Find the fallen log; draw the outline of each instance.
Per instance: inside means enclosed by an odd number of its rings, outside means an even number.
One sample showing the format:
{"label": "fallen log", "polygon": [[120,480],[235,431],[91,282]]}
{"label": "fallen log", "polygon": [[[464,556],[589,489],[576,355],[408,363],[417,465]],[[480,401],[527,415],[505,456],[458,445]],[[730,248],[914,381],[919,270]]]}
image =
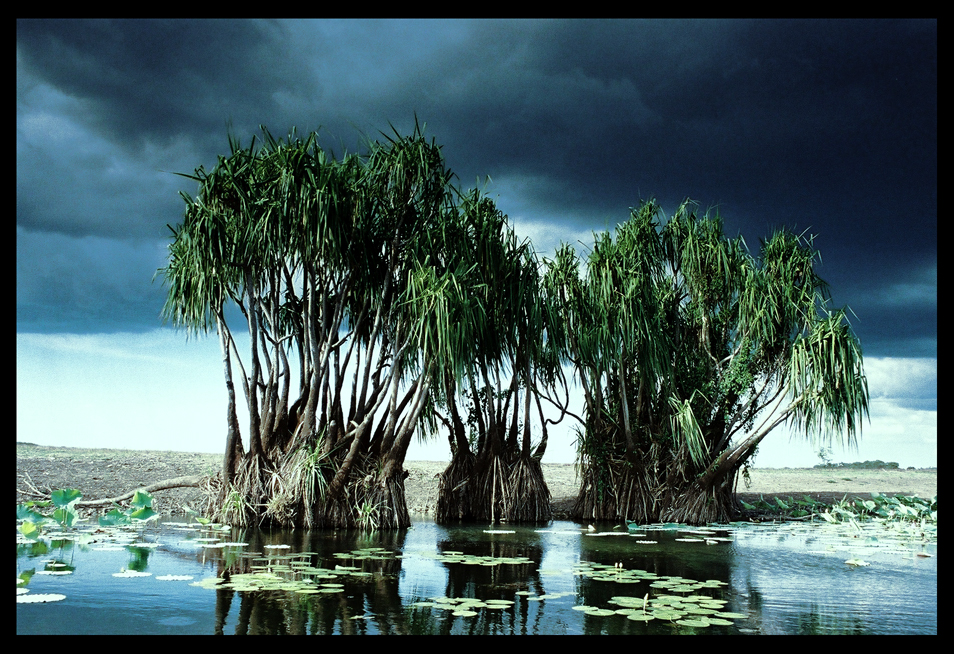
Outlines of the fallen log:
{"label": "fallen log", "polygon": [[204,475],[195,475],[193,476],[184,476],[166,479],[155,483],[148,486],[139,488],[116,497],[93,500],[81,501],[76,502],[75,506],[80,507],[90,507],[106,505],[117,503],[130,499],[134,496],[137,490],[142,490],[149,493],[176,488],[189,487],[200,487],[204,481],[210,478]]}

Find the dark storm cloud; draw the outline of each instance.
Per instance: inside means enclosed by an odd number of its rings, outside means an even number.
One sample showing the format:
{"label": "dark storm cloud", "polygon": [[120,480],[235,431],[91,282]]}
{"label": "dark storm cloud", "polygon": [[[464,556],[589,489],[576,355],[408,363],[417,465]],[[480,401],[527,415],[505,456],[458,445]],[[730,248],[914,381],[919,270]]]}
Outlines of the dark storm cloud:
{"label": "dark storm cloud", "polygon": [[[625,209],[641,197],[656,196],[672,209],[686,195],[700,201],[703,209],[716,202],[730,233],[741,232],[755,250],[759,239],[784,226],[817,234],[816,244],[823,253],[822,273],[832,284],[834,306],[850,305],[858,314],[855,324],[869,353],[880,354],[898,346],[908,355],[929,354],[936,345],[936,24],[932,22],[731,21],[727,22],[609,23],[596,28],[577,22],[542,25],[523,64],[549,79],[548,92],[530,94],[539,101],[527,123],[550,126],[551,139],[538,139],[535,147],[517,133],[481,142],[481,147],[520,142],[530,155],[519,159],[505,156],[506,145],[487,157],[548,181],[528,203],[561,214],[625,217]],[[934,262],[935,280],[911,285],[906,280]],[[545,99],[568,104],[569,111],[555,112]]]}
{"label": "dark storm cloud", "polygon": [[181,209],[175,189],[186,187],[172,172],[190,172],[200,164],[210,165],[224,148],[227,124],[240,135],[257,129],[258,124],[281,113],[280,105],[289,87],[308,93],[314,87],[282,46],[282,29],[273,23],[245,21],[187,21],[46,20],[17,22],[18,92],[18,225],[73,234],[92,233],[114,236],[158,236],[171,213]]}
{"label": "dark storm cloud", "polygon": [[153,273],[164,264],[164,253],[156,240],[130,239],[121,240],[90,236],[77,238],[61,234],[27,231],[17,227],[17,331],[33,333],[135,332],[156,328],[160,323],[159,314],[163,301],[161,284],[149,284]]}
{"label": "dark storm cloud", "polygon": [[452,50],[435,52],[433,67],[407,74],[404,94],[394,98],[393,114],[414,105],[444,144],[451,163],[467,185],[478,175],[531,179],[522,203],[535,206],[537,219],[624,220],[630,207],[641,198],[656,197],[671,207],[689,195],[705,205],[720,204],[730,227],[744,232],[752,242],[782,224],[813,228],[831,248],[870,235],[881,244],[891,244],[894,260],[913,255],[936,237],[932,219],[907,221],[910,238],[893,238],[905,216],[936,214],[936,23],[720,21],[592,22],[588,21],[500,22],[474,23]]}
{"label": "dark storm cloud", "polygon": [[[936,337],[936,280],[937,51],[936,21],[131,21],[18,21],[18,140],[17,223],[31,239],[48,232],[69,236],[80,251],[91,252],[87,235],[119,239],[163,239],[165,222],[177,222],[182,209],[177,190],[194,191],[192,184],[170,174],[212,164],[226,150],[226,123],[246,144],[262,122],[279,136],[295,125],[305,132],[322,126],[322,144],[337,151],[358,148],[358,131],[374,137],[390,123],[407,132],[417,114],[440,144],[464,187],[489,174],[502,209],[517,220],[549,223],[557,235],[613,227],[642,198],[657,197],[669,211],[688,195],[706,207],[717,204],[730,234],[742,233],[752,249],[775,228],[786,226],[816,233],[836,305],[852,305],[869,354],[899,347],[928,356]],[[156,264],[147,256],[132,256],[142,278],[150,280]],[[888,300],[906,289],[912,293],[902,305]],[[102,293],[120,301],[120,288],[105,286]],[[155,325],[152,304],[141,324]],[[934,286],[921,274],[933,264]],[[33,268],[23,267],[26,284]]]}
{"label": "dark storm cloud", "polygon": [[202,20],[141,20],[45,21],[19,21],[17,31],[18,53],[27,71],[78,100],[78,118],[112,141],[137,149],[150,140],[163,144],[185,135],[199,142],[220,138],[227,120],[232,119],[242,128],[255,127],[267,114],[277,111],[282,91],[292,86],[306,92],[313,85],[282,45],[282,28],[270,22]]}
{"label": "dark storm cloud", "polygon": [[737,198],[739,205],[753,203],[767,213],[782,205],[809,208],[813,197],[829,199],[834,190],[850,200],[843,210],[888,182],[894,187],[902,177],[921,191],[931,187],[936,157],[936,33],[932,25],[886,29],[883,24],[791,22],[572,22],[490,25],[484,40],[512,56],[497,55],[459,98],[473,98],[468,119],[479,125],[494,125],[495,131],[472,141],[464,161],[480,161],[487,170],[515,170],[560,178],[568,189],[583,187],[601,191],[592,202],[629,206],[641,191],[675,201],[689,194],[705,203]]}

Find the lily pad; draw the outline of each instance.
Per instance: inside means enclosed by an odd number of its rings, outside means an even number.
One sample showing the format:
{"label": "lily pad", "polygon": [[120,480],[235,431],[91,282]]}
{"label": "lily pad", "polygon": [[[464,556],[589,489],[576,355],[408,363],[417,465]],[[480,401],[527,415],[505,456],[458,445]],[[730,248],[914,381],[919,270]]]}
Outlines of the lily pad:
{"label": "lily pad", "polygon": [[627,619],[635,621],[639,621],[646,622],[656,619],[658,617],[654,614],[638,612],[627,615]]}
{"label": "lily pad", "polygon": [[690,592],[699,588],[700,586],[694,584],[690,585],[686,585],[680,584],[681,585],[669,586],[668,589],[672,592]]}
{"label": "lily pad", "polygon": [[681,611],[671,610],[664,610],[656,609],[651,613],[657,618],[663,620],[668,620],[673,621],[678,620],[684,617],[685,613]]}
{"label": "lily pad", "polygon": [[709,616],[706,618],[710,625],[717,626],[730,626],[734,624],[729,620]]}
{"label": "lily pad", "polygon": [[610,599],[609,602],[621,605],[622,606],[641,607],[644,603],[644,598],[624,596],[617,596]]}

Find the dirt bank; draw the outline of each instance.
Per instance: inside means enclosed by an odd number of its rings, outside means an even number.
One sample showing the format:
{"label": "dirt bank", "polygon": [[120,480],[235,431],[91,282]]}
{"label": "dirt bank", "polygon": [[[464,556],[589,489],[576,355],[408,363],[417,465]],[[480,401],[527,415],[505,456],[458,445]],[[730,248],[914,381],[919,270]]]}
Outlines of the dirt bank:
{"label": "dirt bank", "polygon": [[[178,452],[48,447],[17,443],[17,502],[32,498],[20,491],[27,489],[28,478],[41,491],[60,488],[79,488],[87,500],[111,497],[171,477],[210,474],[221,468],[221,454],[202,454]],[[741,498],[751,503],[763,496],[767,498],[809,495],[825,502],[837,501],[846,496],[868,496],[870,492],[912,495],[928,498],[937,494],[937,470],[771,469],[753,469],[751,473],[751,485],[747,489],[741,481],[738,490]],[[404,484],[408,506],[412,513],[433,515],[437,497],[437,476],[446,468],[447,462],[416,461],[404,464],[409,474]],[[572,464],[544,464],[543,467],[556,517],[565,517],[572,508],[579,486]],[[194,488],[164,490],[155,493],[154,507],[162,513],[178,513],[186,503],[196,508],[202,504],[202,493]]]}

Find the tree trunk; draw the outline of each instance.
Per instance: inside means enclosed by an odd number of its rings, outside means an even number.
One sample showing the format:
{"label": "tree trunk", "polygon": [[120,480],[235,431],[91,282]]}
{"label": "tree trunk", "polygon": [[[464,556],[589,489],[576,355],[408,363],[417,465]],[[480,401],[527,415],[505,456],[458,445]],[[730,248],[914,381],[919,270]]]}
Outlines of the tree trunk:
{"label": "tree trunk", "polygon": [[404,480],[407,475],[401,463],[394,465],[385,465],[374,485],[374,490],[370,504],[377,513],[375,528],[383,530],[406,529],[412,525],[407,507],[405,496]]}
{"label": "tree trunk", "polygon": [[544,479],[541,463],[538,458],[521,455],[510,474],[509,483],[509,495],[504,507],[504,519],[511,523],[538,523],[547,522],[552,519],[551,495]]}
{"label": "tree trunk", "polygon": [[660,521],[684,523],[692,525],[701,525],[717,522],[729,522],[738,512],[738,503],[735,493],[736,470],[715,480],[704,477],[695,481],[686,488],[674,492],[660,516]]}
{"label": "tree trunk", "polygon": [[[739,509],[735,493],[735,483],[740,463],[734,460],[713,464],[704,472],[697,476],[688,472],[691,468],[677,458],[654,466],[634,466],[620,460],[605,462],[599,467],[593,461],[586,465],[579,495],[573,511],[574,517],[581,520],[625,520],[643,524],[662,522],[675,522],[693,525],[730,521]],[[658,462],[656,454],[640,454],[641,460]]]}
{"label": "tree trunk", "polygon": [[473,501],[475,457],[467,445],[459,445],[449,465],[440,476],[438,487],[438,497],[435,518],[438,523],[453,522],[459,520],[475,520]]}
{"label": "tree trunk", "polygon": [[228,401],[227,416],[227,436],[222,473],[223,482],[219,499],[219,504],[224,503],[226,489],[234,482],[239,465],[244,456],[244,451],[237,414],[234,383],[232,377],[229,338],[227,327],[221,317],[217,317]]}
{"label": "tree trunk", "polygon": [[584,464],[581,487],[572,514],[576,519],[590,521],[630,520],[640,523],[658,522],[659,518],[659,511],[656,497],[658,486],[653,469],[646,466],[636,466],[625,460],[613,460],[600,463],[590,462]]}

